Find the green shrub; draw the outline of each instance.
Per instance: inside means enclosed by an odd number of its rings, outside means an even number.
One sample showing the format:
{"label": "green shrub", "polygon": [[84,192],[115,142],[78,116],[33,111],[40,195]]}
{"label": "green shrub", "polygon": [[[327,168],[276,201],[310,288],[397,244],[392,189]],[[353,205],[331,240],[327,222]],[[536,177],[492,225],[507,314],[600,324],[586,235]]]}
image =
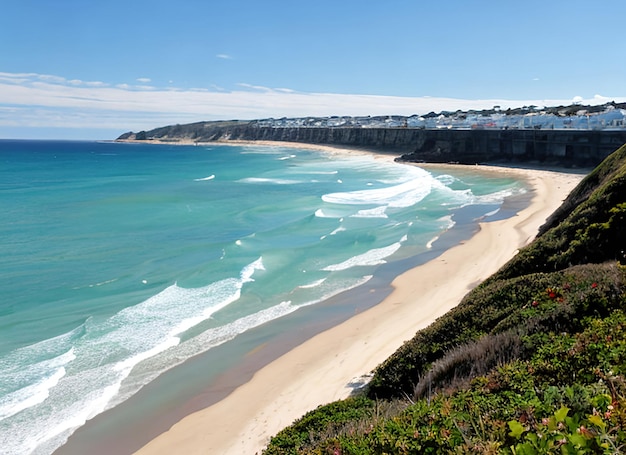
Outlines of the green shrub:
{"label": "green shrub", "polygon": [[265,455],[292,454],[300,453],[305,448],[314,445],[321,439],[323,434],[331,432],[343,423],[356,421],[368,418],[376,413],[376,403],[363,396],[359,396],[321,406],[315,410],[311,411],[272,438],[270,444],[264,453]]}
{"label": "green shrub", "polygon": [[[576,266],[560,272],[535,274],[483,284],[468,294],[458,306],[418,333],[376,369],[368,393],[372,399],[411,396],[420,378],[425,377],[432,364],[468,343],[474,343],[481,337],[515,331],[523,334],[579,331],[584,324],[584,318],[590,316],[607,316],[612,309],[623,307],[625,301],[626,277],[625,271],[615,263]],[[551,297],[548,289],[558,293]]]}

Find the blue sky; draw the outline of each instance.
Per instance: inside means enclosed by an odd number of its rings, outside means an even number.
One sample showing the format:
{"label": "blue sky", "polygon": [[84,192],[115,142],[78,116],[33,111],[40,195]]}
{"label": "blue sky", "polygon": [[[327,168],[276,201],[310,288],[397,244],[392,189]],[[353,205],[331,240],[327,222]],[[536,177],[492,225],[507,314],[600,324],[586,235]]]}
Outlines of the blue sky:
{"label": "blue sky", "polygon": [[4,0],[0,17],[0,138],[40,138],[111,139],[125,131],[147,129],[174,123],[237,118],[244,119],[291,116],[422,114],[433,111],[507,106],[568,104],[575,99],[585,102],[626,101],[626,65],[623,26],[626,10],[625,0],[545,0],[541,1],[477,0],[422,1],[414,0],[359,1],[349,0],[287,1],[115,0],[99,1],[71,0]]}

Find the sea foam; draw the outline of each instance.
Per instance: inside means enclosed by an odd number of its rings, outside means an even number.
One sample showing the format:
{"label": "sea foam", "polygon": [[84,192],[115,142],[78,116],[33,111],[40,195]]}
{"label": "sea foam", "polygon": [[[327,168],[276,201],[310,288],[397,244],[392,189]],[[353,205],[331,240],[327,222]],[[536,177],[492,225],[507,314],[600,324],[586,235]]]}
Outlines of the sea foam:
{"label": "sea foam", "polygon": [[418,168],[408,168],[412,171],[404,176],[404,180],[400,183],[388,187],[344,192],[330,193],[322,196],[322,200],[327,203],[347,205],[363,205],[361,204],[384,206],[399,208],[404,208],[413,206],[425,198],[430,192],[435,179],[427,172]]}
{"label": "sea foam", "polygon": [[[228,278],[203,287],[187,289],[174,284],[139,304],[125,308],[109,318],[100,321],[89,318],[83,328],[23,350],[51,350],[54,344],[65,345],[71,341],[72,348],[63,354],[30,366],[26,372],[16,371],[12,378],[4,374],[4,380],[10,382],[6,387],[16,388],[12,393],[5,394],[0,402],[0,420],[7,431],[0,431],[0,442],[10,449],[9,453],[29,453],[37,447],[55,441],[62,443],[70,431],[111,406],[110,402],[118,393],[123,382],[138,364],[177,346],[180,342],[180,335],[238,299],[245,283],[253,281],[252,277],[256,271],[265,269],[261,257],[242,269],[239,278]],[[11,433],[25,435],[13,441],[6,440]],[[45,433],[34,430],[34,424],[46,429]],[[29,375],[23,382],[31,384],[21,387],[19,379]],[[160,374],[161,370],[153,372],[154,377]],[[35,375],[42,379],[32,380]],[[168,369],[172,365],[161,365]],[[56,411],[42,411],[52,408]],[[143,382],[133,392],[139,389]]]}
{"label": "sea foam", "polygon": [[213,173],[212,175],[203,178],[199,178],[193,180],[195,181],[207,181],[215,179],[215,175]]}
{"label": "sea foam", "polygon": [[382,206],[371,209],[360,210],[355,214],[351,217],[362,218],[388,218],[387,213],[386,215],[387,206]]}
{"label": "sea foam", "polygon": [[401,247],[401,243],[399,242],[382,248],[372,249],[362,254],[350,258],[343,262],[324,267],[322,270],[327,271],[340,271],[359,266],[374,266],[386,263],[385,259],[393,254]]}
{"label": "sea foam", "polygon": [[419,179],[421,180],[408,181],[401,184],[386,188],[362,190],[348,192],[330,193],[321,197],[324,202],[336,204],[355,205],[369,204],[384,205],[391,207],[403,208],[412,206],[416,204],[429,194],[431,187],[431,182],[427,179]]}
{"label": "sea foam", "polygon": [[248,177],[250,178],[245,178],[238,181],[242,183],[257,184],[267,184],[286,185],[290,185],[302,183],[302,181],[297,180],[276,178],[256,177]]}
{"label": "sea foam", "polygon": [[[28,408],[44,401],[49,395],[49,390],[56,385],[66,373],[65,366],[76,358],[72,349],[57,357],[28,366],[17,371],[13,368],[3,370],[2,389],[3,393],[0,397],[0,421]],[[18,388],[7,393],[7,389]]]}

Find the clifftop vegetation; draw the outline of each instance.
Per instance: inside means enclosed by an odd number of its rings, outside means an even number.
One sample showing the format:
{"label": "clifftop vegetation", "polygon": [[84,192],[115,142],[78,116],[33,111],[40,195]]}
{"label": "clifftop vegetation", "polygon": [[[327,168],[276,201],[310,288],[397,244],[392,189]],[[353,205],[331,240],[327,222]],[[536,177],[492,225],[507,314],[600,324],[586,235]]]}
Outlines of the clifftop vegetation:
{"label": "clifftop vegetation", "polygon": [[523,454],[556,453],[621,453],[626,450],[626,268],[622,265],[626,260],[626,146],[621,147],[586,177],[545,224],[535,241],[521,251],[499,271],[468,294],[457,307],[420,332],[377,368],[367,390],[360,395],[315,409],[274,437],[264,454],[338,454],[486,453]]}

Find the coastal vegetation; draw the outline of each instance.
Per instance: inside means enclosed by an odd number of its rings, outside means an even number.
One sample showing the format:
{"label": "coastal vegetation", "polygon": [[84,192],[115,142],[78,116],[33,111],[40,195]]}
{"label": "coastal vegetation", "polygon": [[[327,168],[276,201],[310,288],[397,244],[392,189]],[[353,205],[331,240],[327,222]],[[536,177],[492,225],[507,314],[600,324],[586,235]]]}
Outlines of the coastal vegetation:
{"label": "coastal vegetation", "polygon": [[376,369],[369,385],[355,396],[313,410],[274,437],[263,454],[344,454],[477,453],[531,454],[550,453],[621,453],[626,451],[626,265],[626,145],[601,162],[575,189],[541,229],[536,239],[501,269],[469,293],[457,307],[414,336]]}

